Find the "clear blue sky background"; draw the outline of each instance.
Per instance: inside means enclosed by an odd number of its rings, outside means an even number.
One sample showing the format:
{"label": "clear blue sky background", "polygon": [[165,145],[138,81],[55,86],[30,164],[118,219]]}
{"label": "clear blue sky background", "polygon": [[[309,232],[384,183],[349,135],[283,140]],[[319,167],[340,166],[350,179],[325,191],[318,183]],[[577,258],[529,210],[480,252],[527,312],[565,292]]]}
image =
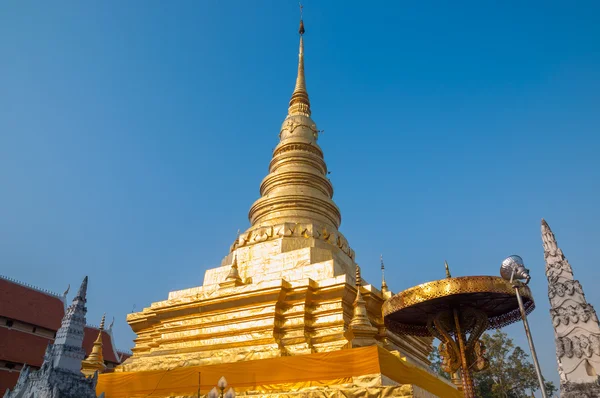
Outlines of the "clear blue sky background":
{"label": "clear blue sky background", "polygon": [[[294,83],[297,59],[297,3],[293,1],[129,1],[2,2],[0,9],[0,273],[58,292],[89,274],[88,322],[98,324],[103,312],[116,317],[115,332],[119,348],[131,348],[133,336],[124,315],[166,298],[169,291],[200,285],[206,269],[219,264],[239,230],[248,227],[247,213],[267,169]],[[540,218],[547,218],[593,305],[599,303],[597,249],[600,238],[599,180],[600,70],[600,2],[558,2],[407,2],[311,1],[305,2],[307,82],[316,123],[326,132],[320,138],[343,217],[342,230],[355,250],[367,280],[379,284],[379,254],[384,253],[390,286],[396,291],[444,276],[443,261],[447,259],[454,275],[497,274],[501,259],[513,253],[521,254],[533,272],[532,288],[539,308],[530,317],[546,377],[557,380],[540,234]],[[526,349],[521,324],[506,329]]]}

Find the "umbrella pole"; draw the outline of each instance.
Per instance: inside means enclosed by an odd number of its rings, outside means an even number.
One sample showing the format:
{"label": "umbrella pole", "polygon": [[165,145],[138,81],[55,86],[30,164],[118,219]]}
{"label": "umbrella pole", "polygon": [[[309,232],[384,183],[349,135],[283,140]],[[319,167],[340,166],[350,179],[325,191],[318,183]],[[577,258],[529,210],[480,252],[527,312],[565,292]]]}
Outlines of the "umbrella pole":
{"label": "umbrella pole", "polygon": [[474,384],[469,367],[467,363],[465,343],[463,334],[460,326],[459,317],[457,309],[454,309],[453,312],[455,324],[456,333],[456,337],[458,341],[459,345],[461,360],[461,372],[463,384],[463,390],[465,398],[476,398],[474,388]]}

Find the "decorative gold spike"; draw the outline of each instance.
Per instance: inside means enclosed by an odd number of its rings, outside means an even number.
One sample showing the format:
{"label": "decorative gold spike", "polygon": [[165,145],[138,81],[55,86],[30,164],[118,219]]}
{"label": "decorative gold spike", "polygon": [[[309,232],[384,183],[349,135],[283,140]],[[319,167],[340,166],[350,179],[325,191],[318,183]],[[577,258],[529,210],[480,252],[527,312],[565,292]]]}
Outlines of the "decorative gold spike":
{"label": "decorative gold spike", "polygon": [[97,371],[101,374],[106,368],[103,357],[103,349],[102,334],[104,330],[105,320],[105,315],[104,313],[99,327],[99,332],[97,337],[93,345],[92,351],[86,359],[82,363],[82,372],[87,376],[91,376]]}
{"label": "decorative gold spike", "polygon": [[[358,322],[362,323],[366,318],[366,321],[370,323],[366,315],[366,310],[364,307],[366,303],[362,297],[360,290],[362,285],[362,281],[360,268],[357,264],[356,269],[356,285],[357,293],[356,298],[354,302],[355,311],[354,312],[354,316],[352,322]],[[357,311],[357,307],[362,307],[365,311]]]}
{"label": "decorative gold spike", "polygon": [[357,294],[353,306],[354,306],[353,317],[350,323],[350,328],[353,334],[352,345],[354,347],[366,346],[371,345],[375,345],[376,343],[375,335],[377,334],[377,329],[373,327],[369,319],[366,307],[366,301],[364,300],[360,291],[362,283],[362,280],[360,272],[360,268],[357,264],[356,269],[356,284]]}
{"label": "decorative gold spike", "polygon": [[299,34],[302,35],[306,32],[305,31],[303,21],[303,6],[301,2],[299,2],[300,17],[300,21]]}
{"label": "decorative gold spike", "polygon": [[383,257],[384,256],[380,255],[380,259],[382,276],[382,287],[381,291],[384,293],[388,292],[389,291],[385,278],[385,273],[384,275],[385,268],[384,264]]}
{"label": "decorative gold spike", "polygon": [[447,261],[445,259],[445,266],[446,278],[451,278],[451,275]]}
{"label": "decorative gold spike", "polygon": [[295,88],[290,100],[288,112],[289,116],[300,115],[310,117],[311,114],[309,97],[307,92],[305,79],[304,66],[304,52],[303,35],[305,32],[303,21],[301,17],[299,29],[300,37],[299,54],[298,73]]}
{"label": "decorative gold spike", "polygon": [[239,275],[237,260],[237,254],[234,254],[234,256],[230,271],[226,279],[230,280],[235,279],[233,280],[241,279]]}
{"label": "decorative gold spike", "polygon": [[238,253],[234,253],[233,261],[229,272],[224,282],[220,283],[220,288],[234,287],[244,285],[238,271],[237,254]]}

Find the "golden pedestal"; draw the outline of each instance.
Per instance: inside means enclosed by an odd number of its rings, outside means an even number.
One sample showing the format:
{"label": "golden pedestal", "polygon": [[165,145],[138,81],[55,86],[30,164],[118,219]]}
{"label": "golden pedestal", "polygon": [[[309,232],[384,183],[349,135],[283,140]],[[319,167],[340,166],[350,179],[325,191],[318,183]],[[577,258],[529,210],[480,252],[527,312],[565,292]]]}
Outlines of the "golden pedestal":
{"label": "golden pedestal", "polygon": [[[153,397],[198,397],[198,374],[205,395],[223,375],[239,394],[258,397],[392,397],[461,397],[455,387],[425,370],[432,339],[397,335],[387,330],[384,324],[381,308],[385,300],[384,294],[371,285],[359,285],[365,317],[373,327],[372,347],[355,348],[363,342],[352,322],[355,312],[357,289],[351,268],[357,265],[337,246],[308,234],[306,225],[292,225],[291,233],[302,230],[303,236],[278,236],[276,227],[271,227],[267,240],[233,248],[220,267],[206,271],[203,286],[170,293],[167,300],[153,304],[139,313],[128,315],[128,322],[138,335],[132,357],[110,374],[101,374],[97,392],[106,392],[106,398],[143,397],[151,393]],[[243,283],[223,283],[231,275]]]}
{"label": "golden pedestal", "polygon": [[378,346],[372,346],[331,352],[204,366],[187,366],[163,370],[131,372],[119,372],[100,375],[97,389],[98,395],[104,391],[106,398],[140,398],[150,395],[154,397],[197,397],[200,383],[200,396],[206,395],[213,387],[221,376],[225,376],[238,395],[252,397],[382,397],[459,398],[463,395],[450,383],[417,366],[412,365],[397,356]]}
{"label": "golden pedestal", "polygon": [[[355,262],[340,249],[324,240],[311,237],[318,231],[316,226],[289,224],[264,228],[268,237],[265,241],[237,247],[224,259],[222,267],[206,270],[203,286],[169,293],[168,300],[155,303],[141,312],[128,315],[128,321],[137,336],[132,356],[115,371],[163,370],[179,366],[198,366],[335,351],[356,346],[350,325],[353,315],[356,292],[354,277]],[[376,340],[390,351],[398,351],[415,363],[427,366],[431,339],[399,336],[388,331],[384,325],[381,308],[385,299],[382,293],[371,285],[364,285],[361,289],[370,322],[377,330]],[[234,262],[242,285],[224,284]],[[278,236],[285,226],[292,236]],[[303,235],[294,236],[301,231]]]}

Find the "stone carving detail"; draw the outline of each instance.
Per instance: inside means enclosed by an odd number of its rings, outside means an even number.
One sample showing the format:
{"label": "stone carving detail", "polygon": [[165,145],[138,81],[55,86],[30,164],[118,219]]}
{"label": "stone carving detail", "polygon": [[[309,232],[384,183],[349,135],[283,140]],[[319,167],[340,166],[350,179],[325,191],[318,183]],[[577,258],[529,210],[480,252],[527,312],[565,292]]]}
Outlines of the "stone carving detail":
{"label": "stone carving detail", "polygon": [[[546,270],[547,278],[553,282],[556,282],[561,275],[565,273],[567,277],[572,277],[572,269],[570,265],[562,253],[562,251],[559,251],[560,256],[558,257],[561,259],[556,262],[551,263],[546,266]],[[548,255],[545,259],[548,260]]]}
{"label": "stone carving detail", "polygon": [[568,280],[563,283],[559,282],[554,283],[553,285],[549,285],[548,291],[548,295],[551,300],[557,296],[562,297],[566,296],[572,296],[576,293],[583,294],[583,291],[579,281],[573,280]]}
{"label": "stone carving detail", "polygon": [[559,359],[565,356],[568,358],[581,358],[583,357],[590,358],[595,355],[600,355],[600,336],[596,335],[587,336],[585,335],[576,336],[570,337],[560,337],[556,339],[557,355]]}
{"label": "stone carving detail", "polygon": [[556,327],[562,324],[566,325],[573,324],[580,322],[587,323],[590,319],[597,324],[598,320],[593,306],[587,303],[582,303],[584,304],[570,305],[563,307],[551,308],[550,311],[554,327]]}
{"label": "stone carving detail", "polygon": [[600,396],[600,388],[597,375],[600,371],[600,327],[596,313],[592,305],[587,303],[581,284],[573,278],[573,271],[570,264],[557,244],[555,237],[547,223],[543,219],[541,228],[548,283],[548,295],[551,306],[550,313],[555,331],[556,353],[561,384],[561,397],[566,398],[593,397]]}
{"label": "stone carving detail", "polygon": [[568,382],[561,386],[561,398],[595,398],[600,397],[600,383],[596,382],[588,383],[572,383]]}

